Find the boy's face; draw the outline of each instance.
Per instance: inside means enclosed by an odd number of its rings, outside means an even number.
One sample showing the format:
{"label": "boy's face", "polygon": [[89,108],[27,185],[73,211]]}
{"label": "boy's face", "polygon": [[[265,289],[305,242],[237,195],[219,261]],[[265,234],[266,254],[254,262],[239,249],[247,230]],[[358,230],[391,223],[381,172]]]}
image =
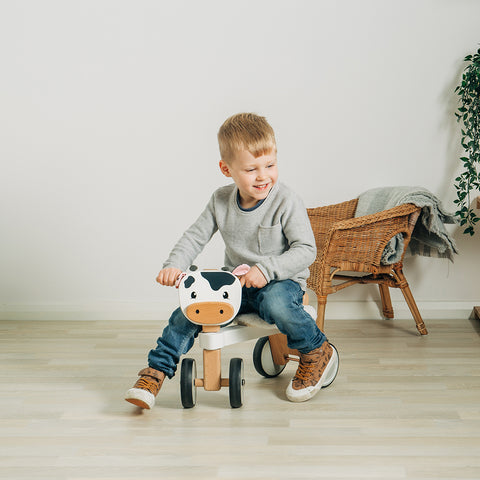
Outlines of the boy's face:
{"label": "boy's face", "polygon": [[221,160],[219,165],[221,170],[224,175],[233,179],[239,190],[240,200],[240,205],[244,208],[250,208],[254,206],[261,200],[267,197],[271,189],[278,179],[278,174],[276,152],[274,151],[256,158],[249,151],[240,151],[227,163]]}

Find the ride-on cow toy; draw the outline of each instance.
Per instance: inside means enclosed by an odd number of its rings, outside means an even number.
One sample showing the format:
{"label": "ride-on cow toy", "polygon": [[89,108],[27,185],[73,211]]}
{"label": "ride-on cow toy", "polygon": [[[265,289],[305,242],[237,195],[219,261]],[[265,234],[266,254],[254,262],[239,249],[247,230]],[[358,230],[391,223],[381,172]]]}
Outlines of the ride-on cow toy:
{"label": "ride-on cow toy", "polygon": [[[182,404],[184,408],[190,408],[196,405],[197,388],[202,387],[208,391],[217,391],[228,385],[231,408],[242,407],[244,395],[244,373],[243,360],[239,358],[230,359],[229,378],[221,378],[221,348],[230,345],[258,338],[253,354],[254,367],[258,373],[265,377],[274,377],[280,374],[290,360],[298,360],[298,351],[288,349],[286,336],[280,333],[276,327],[265,322],[256,314],[244,314],[236,316],[241,304],[242,288],[239,280],[234,274],[224,270],[199,270],[193,265],[189,271],[183,274],[178,281],[180,306],[184,314],[191,322],[203,326],[199,336],[199,344],[203,351],[203,378],[197,378],[196,361],[191,358],[184,358],[181,365],[180,383]],[[332,344],[334,350],[335,366],[322,388],[329,386],[335,378],[338,370],[338,353]],[[317,313],[310,304],[303,307],[315,318]]]}

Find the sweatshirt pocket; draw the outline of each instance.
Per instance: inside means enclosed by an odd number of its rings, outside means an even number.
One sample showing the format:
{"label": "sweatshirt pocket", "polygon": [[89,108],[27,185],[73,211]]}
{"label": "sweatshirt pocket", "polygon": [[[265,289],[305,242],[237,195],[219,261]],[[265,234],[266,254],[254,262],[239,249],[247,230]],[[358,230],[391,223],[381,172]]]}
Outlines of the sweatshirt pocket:
{"label": "sweatshirt pocket", "polygon": [[282,227],[280,223],[272,226],[259,226],[258,236],[259,246],[259,250],[262,255],[279,255],[283,253],[286,249],[287,244],[286,239],[283,233]]}

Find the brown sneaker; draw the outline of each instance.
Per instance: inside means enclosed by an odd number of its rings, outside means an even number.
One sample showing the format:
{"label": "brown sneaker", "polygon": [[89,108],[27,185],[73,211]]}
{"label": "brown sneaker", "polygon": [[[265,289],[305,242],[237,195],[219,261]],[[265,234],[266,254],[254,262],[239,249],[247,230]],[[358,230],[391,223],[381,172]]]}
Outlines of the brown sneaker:
{"label": "brown sneaker", "polygon": [[298,368],[294,377],[288,386],[286,392],[287,398],[293,402],[302,402],[310,399],[320,390],[327,377],[335,366],[337,354],[335,348],[334,350],[326,340],[320,347],[305,354],[300,354],[300,359]]}
{"label": "brown sneaker", "polygon": [[159,391],[165,378],[165,373],[149,367],[148,367],[141,370],[138,374],[140,377],[135,384],[133,388],[129,389],[126,394],[125,400],[135,405],[145,409],[150,409],[154,406],[155,398]]}

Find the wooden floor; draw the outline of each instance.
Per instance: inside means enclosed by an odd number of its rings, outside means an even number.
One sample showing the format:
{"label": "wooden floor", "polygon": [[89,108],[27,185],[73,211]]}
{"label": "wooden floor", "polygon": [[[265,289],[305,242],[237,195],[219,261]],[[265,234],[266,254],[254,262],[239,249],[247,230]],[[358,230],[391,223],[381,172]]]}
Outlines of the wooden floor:
{"label": "wooden floor", "polygon": [[[431,320],[427,322],[429,336],[417,336],[413,320],[328,321],[328,336],[340,352],[340,372],[334,383],[309,402],[296,405],[287,401],[283,392],[296,367],[292,362],[278,378],[264,379],[254,371],[251,356],[254,344],[250,342],[225,348],[222,353],[225,370],[231,356],[242,356],[246,363],[246,402],[241,409],[230,409],[227,389],[217,392],[199,391],[197,407],[188,410],[182,409],[179,392],[179,374],[165,385],[153,410],[144,412],[123,401],[124,392],[136,381],[137,371],[145,366],[145,358],[162,327],[161,323],[140,321],[30,322],[0,322],[0,478],[8,480],[27,479],[116,479],[232,479],[480,479],[480,325],[478,320]],[[190,355],[200,361],[201,354],[196,345]]]}

